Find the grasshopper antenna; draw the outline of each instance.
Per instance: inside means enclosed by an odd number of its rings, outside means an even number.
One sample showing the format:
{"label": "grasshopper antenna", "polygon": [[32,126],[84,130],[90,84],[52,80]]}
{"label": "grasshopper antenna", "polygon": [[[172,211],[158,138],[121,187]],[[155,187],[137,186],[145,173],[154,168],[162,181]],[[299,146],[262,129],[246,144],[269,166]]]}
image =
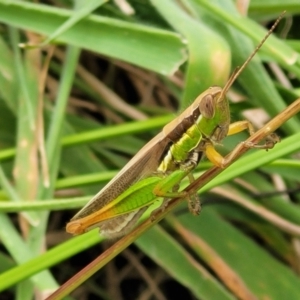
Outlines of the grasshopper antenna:
{"label": "grasshopper antenna", "polygon": [[257,45],[255,49],[252,53],[243,64],[241,67],[237,67],[232,74],[228,80],[226,84],[222,90],[221,94],[219,99],[221,99],[225,96],[227,92],[234,82],[245,68],[256,54],[261,47],[274,30],[283,17],[286,12],[287,11],[283,11],[274,23],[271,28],[265,36],[258,45]]}

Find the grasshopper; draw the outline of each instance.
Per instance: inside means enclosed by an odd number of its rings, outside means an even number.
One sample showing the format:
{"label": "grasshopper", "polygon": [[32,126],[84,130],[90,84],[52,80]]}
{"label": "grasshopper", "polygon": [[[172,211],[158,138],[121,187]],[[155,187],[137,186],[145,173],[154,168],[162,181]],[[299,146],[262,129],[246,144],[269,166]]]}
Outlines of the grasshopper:
{"label": "grasshopper", "polygon": [[[199,201],[196,195],[189,195],[185,192],[179,192],[179,184],[187,176],[192,183],[193,179],[192,172],[205,155],[213,164],[224,169],[233,159],[235,155],[234,151],[225,158],[215,150],[215,145],[220,143],[226,136],[238,133],[244,130],[248,130],[251,136],[254,132],[253,125],[247,120],[230,123],[230,109],[226,94],[233,83],[257,52],[268,37],[273,31],[282,17],[280,16],[260,43],[242,66],[233,73],[223,89],[217,86],[211,87],[199,95],[193,103],[176,118],[165,126],[162,131],[146,144],[105,187],[94,196],[68,223],[66,229],[70,234],[81,234],[98,226],[101,233],[104,237],[113,238],[121,237],[130,231],[147,208],[159,197],[166,199],[176,197],[184,197],[188,199],[190,211],[194,214],[198,214],[200,209]],[[264,145],[254,144],[246,146],[250,148],[271,149],[277,141],[276,138],[271,138]]]}

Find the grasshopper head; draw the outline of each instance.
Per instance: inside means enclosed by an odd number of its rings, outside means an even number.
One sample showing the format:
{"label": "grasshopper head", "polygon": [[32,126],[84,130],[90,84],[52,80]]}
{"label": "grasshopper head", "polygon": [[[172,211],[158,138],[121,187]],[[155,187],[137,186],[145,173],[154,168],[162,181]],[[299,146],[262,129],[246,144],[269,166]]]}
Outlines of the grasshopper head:
{"label": "grasshopper head", "polygon": [[227,135],[230,122],[230,114],[228,101],[223,92],[222,88],[217,86],[213,86],[200,95],[195,103],[198,107],[200,114],[198,127],[202,134],[213,141],[217,143],[221,142],[223,138]]}

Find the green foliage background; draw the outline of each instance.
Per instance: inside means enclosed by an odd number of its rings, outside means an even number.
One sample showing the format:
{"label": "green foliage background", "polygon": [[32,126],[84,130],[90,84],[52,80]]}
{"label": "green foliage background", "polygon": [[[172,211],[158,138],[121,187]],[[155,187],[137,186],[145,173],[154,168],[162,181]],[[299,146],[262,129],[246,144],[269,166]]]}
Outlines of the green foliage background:
{"label": "green foliage background", "polygon": [[[224,85],[231,71],[243,63],[265,34],[266,28],[283,10],[287,11],[284,19],[260,51],[235,84],[228,98],[242,100],[231,104],[232,120],[244,119],[244,112],[251,110],[250,119],[256,121],[261,117],[272,118],[299,96],[300,63],[299,54],[299,1],[251,0],[248,10],[240,5],[247,1],[211,0],[138,0],[114,2],[102,0],[78,1],[50,1],[46,4],[9,0],[0,0],[0,186],[0,295],[9,299],[43,299],[84,266],[77,260],[88,262],[101,251],[98,230],[73,238],[64,233],[64,226],[74,213],[70,209],[79,209],[95,193],[165,124],[173,118],[177,107],[179,112],[186,107],[204,90],[212,85]],[[192,217],[183,205],[150,230],[144,233],[124,255],[142,279],[139,289],[127,293],[120,288],[116,295],[112,292],[124,278],[115,270],[115,276],[120,276],[118,283],[109,283],[109,272],[102,271],[74,294],[75,299],[81,293],[87,296],[93,294],[99,299],[136,299],[148,293],[148,299],[171,299],[179,285],[187,299],[300,299],[300,255],[299,250],[300,220],[299,175],[300,123],[298,115],[280,128],[281,143],[269,152],[255,150],[232,166],[229,170],[213,181],[202,193],[203,209],[199,217]],[[240,135],[225,140],[223,149],[225,154],[247,135]],[[36,44],[44,41],[45,48],[19,48],[20,43]],[[141,255],[149,256],[151,268],[140,260]],[[208,163],[202,162],[199,171],[209,167]],[[172,286],[168,288],[167,281],[172,281]],[[125,8],[132,7],[132,14]]]}

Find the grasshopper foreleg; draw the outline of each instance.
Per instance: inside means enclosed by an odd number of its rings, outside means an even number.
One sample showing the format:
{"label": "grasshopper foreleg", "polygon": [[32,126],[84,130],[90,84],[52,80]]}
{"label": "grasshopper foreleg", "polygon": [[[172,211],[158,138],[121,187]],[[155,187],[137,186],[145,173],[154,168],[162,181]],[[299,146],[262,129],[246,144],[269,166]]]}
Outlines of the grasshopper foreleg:
{"label": "grasshopper foreleg", "polygon": [[[237,153],[239,153],[240,149],[245,147],[249,148],[264,149],[268,150],[273,148],[276,143],[280,141],[280,139],[275,133],[271,133],[266,139],[264,144],[257,144],[249,142],[241,142],[227,157],[223,157],[215,148],[213,142],[207,141],[203,147],[206,155],[209,160],[215,165],[221,168],[224,168],[235,159]],[[254,134],[255,131],[253,125],[248,121],[239,121],[229,125],[228,135],[232,135],[240,132],[247,129],[249,132],[250,136]]]}
{"label": "grasshopper foreleg", "polygon": [[[255,131],[253,126],[251,122],[244,120],[245,121],[241,121],[235,122],[229,125],[229,128],[227,136],[239,133],[240,132],[246,130],[249,132],[250,136],[254,134]],[[275,133],[271,133],[266,139],[264,144],[258,144],[250,143],[244,144],[246,147],[260,149],[264,149],[268,150],[273,148],[275,144],[279,142],[281,140],[280,139]]]}

